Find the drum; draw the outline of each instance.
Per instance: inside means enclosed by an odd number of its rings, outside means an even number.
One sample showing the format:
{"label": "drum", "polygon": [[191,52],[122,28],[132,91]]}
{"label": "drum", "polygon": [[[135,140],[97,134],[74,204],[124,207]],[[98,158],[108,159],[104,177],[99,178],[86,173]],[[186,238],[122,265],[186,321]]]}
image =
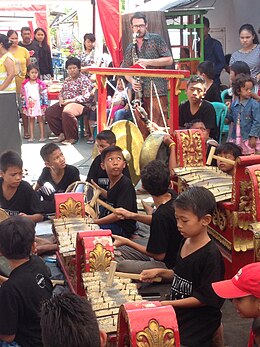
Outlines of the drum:
{"label": "drum", "polygon": [[155,160],[159,160],[166,164],[168,167],[169,155],[169,148],[164,144],[163,139],[163,137],[167,134],[164,132],[160,132],[158,131],[151,133],[146,139],[143,145],[141,150],[139,162],[140,167],[141,171],[150,161]]}

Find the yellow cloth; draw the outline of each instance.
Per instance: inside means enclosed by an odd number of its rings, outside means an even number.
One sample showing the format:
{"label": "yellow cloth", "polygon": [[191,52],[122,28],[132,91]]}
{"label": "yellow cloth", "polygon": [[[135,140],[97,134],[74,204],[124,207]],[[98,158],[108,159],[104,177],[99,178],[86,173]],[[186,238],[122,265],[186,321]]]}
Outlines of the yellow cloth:
{"label": "yellow cloth", "polygon": [[[7,73],[6,68],[4,64],[7,58],[10,58],[14,63],[14,58],[11,53],[7,52],[0,58],[0,84],[1,86],[4,82],[7,76]],[[2,91],[0,91],[0,93],[4,93],[8,92],[9,93],[17,90],[16,89],[15,77],[8,86]]]}
{"label": "yellow cloth", "polygon": [[12,54],[15,59],[15,74],[16,90],[17,94],[20,94],[21,92],[21,87],[22,83],[24,80],[26,75],[27,69],[26,61],[30,58],[30,55],[27,49],[23,47],[17,46],[16,50],[12,52]]}

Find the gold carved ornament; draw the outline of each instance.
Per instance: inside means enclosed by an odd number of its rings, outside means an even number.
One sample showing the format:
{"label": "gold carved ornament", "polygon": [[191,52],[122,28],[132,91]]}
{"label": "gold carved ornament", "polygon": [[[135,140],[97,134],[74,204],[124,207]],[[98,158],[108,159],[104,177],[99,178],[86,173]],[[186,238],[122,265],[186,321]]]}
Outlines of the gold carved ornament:
{"label": "gold carved ornament", "polygon": [[110,263],[112,259],[112,254],[110,250],[105,249],[101,243],[97,243],[95,246],[94,250],[89,252],[89,260],[90,270],[91,272],[98,271],[105,271],[109,269]]}
{"label": "gold carved ornament", "polygon": [[221,231],[224,231],[226,229],[228,218],[226,212],[227,211],[221,210],[217,208],[214,213],[212,219],[213,225],[217,226]]}
{"label": "gold carved ornament", "polygon": [[239,205],[238,210],[246,212],[251,211],[253,202],[252,195],[252,182],[250,181],[241,181],[240,184],[240,194]]}
{"label": "gold carved ornament", "polygon": [[166,329],[162,326],[160,326],[157,320],[153,319],[151,319],[148,324],[148,328],[147,326],[143,331],[138,332],[136,336],[137,346],[140,347],[174,347],[175,345],[174,332],[172,329]]}
{"label": "gold carved ornament", "polygon": [[79,201],[74,200],[73,198],[69,197],[65,202],[60,204],[59,207],[59,211],[61,215],[61,217],[75,217],[82,216],[82,209],[83,211],[82,203]]}
{"label": "gold carved ornament", "polygon": [[187,132],[180,132],[181,142],[178,147],[178,161],[180,164],[180,152],[179,147],[181,146],[182,148],[183,164],[184,167],[189,166],[203,166],[202,140],[200,132],[188,130]]}

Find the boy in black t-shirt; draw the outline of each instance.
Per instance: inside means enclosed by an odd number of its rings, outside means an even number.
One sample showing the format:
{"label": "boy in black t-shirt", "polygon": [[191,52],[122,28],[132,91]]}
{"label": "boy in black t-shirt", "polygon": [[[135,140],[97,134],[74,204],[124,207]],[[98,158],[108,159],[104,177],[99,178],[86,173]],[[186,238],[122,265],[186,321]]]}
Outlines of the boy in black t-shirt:
{"label": "boy in black t-shirt", "polygon": [[221,317],[221,313],[220,309],[223,302],[214,292],[211,286],[212,283],[223,279],[224,275],[224,266],[223,259],[217,247],[208,235],[207,228],[211,220],[216,207],[215,199],[212,193],[204,187],[193,187],[188,189],[178,196],[174,203],[178,229],[184,237],[173,270],[163,269],[144,270],[141,274],[141,280],[149,282],[158,276],[172,281],[171,292],[171,301],[162,301],[162,305],[172,305],[175,310],[179,327],[181,344],[190,347],[211,347],[213,340],[222,338],[220,333]]}
{"label": "boy in black t-shirt", "polygon": [[43,204],[45,213],[55,213],[54,193],[64,193],[70,184],[80,180],[79,170],[74,166],[66,164],[64,156],[60,148],[57,144],[53,143],[48,143],[43,146],[40,151],[40,154],[45,163],[45,167],[42,172],[38,180],[35,188],[44,200],[45,200]]}
{"label": "boy in black t-shirt", "polygon": [[[101,166],[101,154],[105,148],[116,145],[116,137],[114,133],[110,130],[104,130],[97,134],[97,135],[95,140],[97,148],[99,152],[99,153],[94,160],[91,165],[88,173],[86,181],[91,183],[92,181],[93,180],[100,187],[106,190],[108,190],[109,186],[109,180],[107,172]],[[127,176],[127,177],[131,179],[129,171],[127,164],[123,170],[123,174]]]}
{"label": "boy in black t-shirt", "polygon": [[[101,194],[107,201],[110,204],[115,208],[122,207],[133,212],[137,212],[137,207],[135,190],[130,179],[123,174],[123,169],[125,168],[126,164],[121,148],[117,146],[111,146],[104,149],[101,155],[101,166],[107,173],[109,180],[109,188],[107,191],[94,183],[95,187],[101,190]],[[133,220],[122,220],[114,213],[107,214],[110,212],[104,209],[99,219],[95,219],[94,223],[98,224],[103,229],[110,229],[113,234],[128,237],[132,235],[136,229],[136,222]]]}
{"label": "boy in black t-shirt", "polygon": [[115,258],[118,262],[117,267],[118,271],[134,273],[141,273],[141,270],[161,267],[164,268],[173,268],[182,238],[178,230],[174,213],[173,203],[177,195],[174,191],[168,189],[170,182],[170,173],[168,167],[159,160],[154,160],[147,164],[144,168],[141,173],[142,186],[148,193],[152,195],[156,208],[155,212],[149,215],[131,212],[121,208],[116,209],[116,214],[122,219],[132,219],[150,225],[150,236],[146,247],[128,239],[120,236],[114,236],[115,241],[114,244],[121,254]]}
{"label": "boy in black t-shirt", "polygon": [[187,93],[188,100],[179,106],[179,128],[189,128],[191,123],[194,119],[198,119],[204,123],[209,134],[209,136],[216,140],[217,140],[218,136],[218,130],[216,122],[216,113],[214,108],[210,102],[203,100],[204,95],[206,90],[205,81],[201,76],[195,75],[189,79],[187,84],[186,95]]}
{"label": "boy in black t-shirt", "polygon": [[35,226],[34,222],[21,216],[11,217],[0,223],[0,253],[7,259],[12,270],[9,277],[0,276],[0,340],[10,343],[15,340],[18,345],[24,347],[42,347],[40,323],[40,307],[43,300],[49,299],[52,295],[52,284],[48,275],[48,270],[41,258],[31,254],[35,253]]}
{"label": "boy in black t-shirt", "polygon": [[1,176],[0,181],[0,207],[5,209],[10,216],[19,215],[19,214],[27,217],[35,222],[39,222],[43,220],[43,210],[40,205],[39,201],[35,192],[28,182],[22,180],[23,174],[23,163],[18,153],[11,151],[7,151],[2,154],[0,158],[0,172]]}
{"label": "boy in black t-shirt", "polygon": [[197,66],[197,75],[199,75],[203,77],[205,81],[206,89],[205,95],[204,96],[204,100],[206,100],[210,102],[222,102],[220,94],[220,90],[218,85],[214,82],[215,71],[214,64],[210,61],[204,61]]}

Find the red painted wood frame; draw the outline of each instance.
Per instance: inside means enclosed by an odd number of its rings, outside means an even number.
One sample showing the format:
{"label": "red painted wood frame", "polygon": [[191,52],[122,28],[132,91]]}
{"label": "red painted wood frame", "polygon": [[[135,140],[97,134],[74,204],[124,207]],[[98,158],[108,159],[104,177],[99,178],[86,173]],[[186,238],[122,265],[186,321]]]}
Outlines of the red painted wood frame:
{"label": "red painted wood frame", "polygon": [[169,111],[170,118],[168,123],[170,127],[170,133],[172,134],[174,130],[177,130],[179,126],[179,116],[178,103],[179,85],[181,79],[189,77],[190,73],[188,70],[175,70],[153,69],[144,69],[122,68],[97,68],[91,67],[87,70],[93,74],[96,74],[96,78],[98,87],[98,107],[97,124],[97,128],[98,132],[102,131],[104,128],[107,120],[106,115],[106,102],[107,98],[106,81],[106,76],[129,76],[152,77],[156,77],[165,78],[169,80],[170,98],[170,102]]}

